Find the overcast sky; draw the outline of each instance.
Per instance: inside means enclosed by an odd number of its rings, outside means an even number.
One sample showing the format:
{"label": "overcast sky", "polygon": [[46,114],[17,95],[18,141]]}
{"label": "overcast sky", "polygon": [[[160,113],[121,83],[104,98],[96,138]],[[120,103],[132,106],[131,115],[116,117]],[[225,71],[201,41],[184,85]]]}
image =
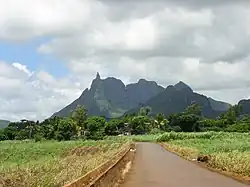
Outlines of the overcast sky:
{"label": "overcast sky", "polygon": [[176,83],[181,80],[188,84],[197,92],[234,104],[243,98],[249,98],[250,94],[250,4],[250,0],[98,0],[0,0],[0,119],[18,120],[24,118],[42,120],[71,102],[78,97],[85,88],[89,86],[97,71],[104,77],[112,76],[122,79],[125,83],[136,82],[140,77],[155,81],[164,86]]}

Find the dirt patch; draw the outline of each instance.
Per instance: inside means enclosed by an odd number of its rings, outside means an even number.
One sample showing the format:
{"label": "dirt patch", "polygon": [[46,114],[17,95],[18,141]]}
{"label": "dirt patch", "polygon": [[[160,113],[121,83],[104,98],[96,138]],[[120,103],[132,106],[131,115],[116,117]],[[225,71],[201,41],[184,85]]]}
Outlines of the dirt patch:
{"label": "dirt patch", "polygon": [[208,163],[211,158],[209,155],[199,155],[197,158],[198,163],[199,162],[203,162]]}
{"label": "dirt patch", "polygon": [[66,153],[66,156],[76,155],[77,156],[82,156],[88,154],[94,155],[95,154],[101,150],[97,147],[93,147],[89,146],[91,147],[78,147],[73,149]]}
{"label": "dirt patch", "polygon": [[81,177],[77,179],[71,183],[64,186],[65,187],[78,187],[82,186],[91,187],[101,186],[106,187],[113,186],[111,187],[118,186],[120,182],[124,179],[125,175],[124,169],[125,171],[128,167],[127,163],[131,161],[133,157],[135,151],[131,151],[127,148],[134,147],[134,145],[128,145],[128,147],[123,150],[115,155],[106,162],[101,165],[84,176]]}
{"label": "dirt patch", "polygon": [[120,186],[123,182],[133,163],[135,152],[134,145],[133,145],[129,152],[112,168],[102,177],[93,185],[90,187],[116,187]]}

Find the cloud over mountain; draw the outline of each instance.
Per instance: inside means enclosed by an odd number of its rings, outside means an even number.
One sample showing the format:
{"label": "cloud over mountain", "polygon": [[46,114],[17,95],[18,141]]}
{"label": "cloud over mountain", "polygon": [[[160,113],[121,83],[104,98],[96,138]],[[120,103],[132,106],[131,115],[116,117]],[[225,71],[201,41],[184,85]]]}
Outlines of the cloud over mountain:
{"label": "cloud over mountain", "polygon": [[[137,0],[122,1],[112,0],[52,0],[48,1],[40,0],[35,1],[29,0],[0,0],[0,42],[24,43],[37,38],[46,38],[36,49],[39,54],[45,56],[52,56],[61,61],[69,70],[69,74],[59,78],[45,71],[36,70],[33,73],[23,61],[21,65],[1,62],[0,75],[1,82],[0,86],[3,91],[0,95],[2,101],[9,103],[9,96],[19,101],[25,101],[26,106],[22,107],[15,118],[20,118],[26,116],[38,116],[44,112],[47,114],[67,104],[79,95],[88,86],[98,70],[105,77],[112,76],[120,78],[127,83],[136,81],[141,78],[153,80],[164,86],[175,83],[181,80],[187,83],[195,90],[221,100],[234,103],[243,98],[249,97],[250,85],[250,79],[248,75],[250,68],[250,6],[250,2],[246,0],[222,0],[218,1],[212,0],[157,0],[153,1]],[[47,106],[42,107],[39,102],[33,104],[31,95],[41,98],[41,104],[47,102]],[[15,113],[14,108],[1,116],[8,117],[10,112]],[[55,103],[49,106],[54,101],[48,100],[51,96],[56,97]],[[4,104],[3,109],[12,104]]]}

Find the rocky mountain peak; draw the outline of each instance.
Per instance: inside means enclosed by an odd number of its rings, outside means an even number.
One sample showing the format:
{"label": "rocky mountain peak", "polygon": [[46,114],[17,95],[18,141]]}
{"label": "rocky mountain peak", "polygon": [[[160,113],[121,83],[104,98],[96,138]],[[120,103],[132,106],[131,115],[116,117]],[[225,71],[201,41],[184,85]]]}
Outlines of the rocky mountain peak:
{"label": "rocky mountain peak", "polygon": [[97,72],[96,77],[95,79],[100,80],[101,78],[99,72]]}
{"label": "rocky mountain peak", "polygon": [[183,90],[188,90],[193,92],[193,90],[189,87],[191,86],[189,86],[185,83],[182,81],[179,82],[174,86],[176,90],[180,91]]}

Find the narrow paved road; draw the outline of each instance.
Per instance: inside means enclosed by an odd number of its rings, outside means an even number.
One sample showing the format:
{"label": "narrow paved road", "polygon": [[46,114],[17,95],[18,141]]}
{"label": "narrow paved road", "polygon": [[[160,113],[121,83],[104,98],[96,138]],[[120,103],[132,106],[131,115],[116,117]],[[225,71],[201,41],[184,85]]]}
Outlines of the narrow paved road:
{"label": "narrow paved road", "polygon": [[242,184],[234,180],[214,172],[205,169],[200,167],[195,164],[185,160],[167,151],[159,145],[151,143],[138,143],[137,146],[137,151],[135,161],[133,166],[125,182],[121,187],[246,187],[247,185]]}

